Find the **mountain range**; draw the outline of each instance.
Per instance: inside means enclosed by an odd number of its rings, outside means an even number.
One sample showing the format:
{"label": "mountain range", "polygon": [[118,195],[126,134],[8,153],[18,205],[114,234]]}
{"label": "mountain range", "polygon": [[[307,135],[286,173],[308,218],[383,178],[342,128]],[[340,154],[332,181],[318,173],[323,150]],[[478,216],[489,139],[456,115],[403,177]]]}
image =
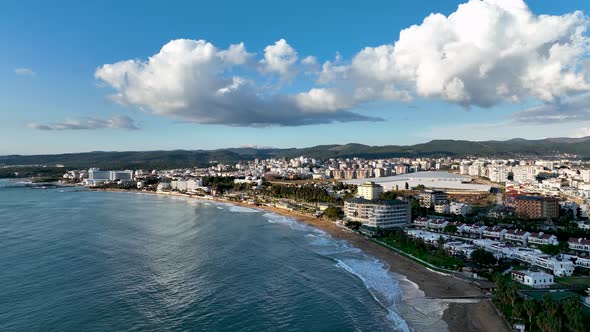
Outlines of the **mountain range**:
{"label": "mountain range", "polygon": [[321,145],[304,148],[254,148],[250,147],[209,150],[136,151],[114,152],[102,151],[44,155],[12,155],[0,156],[0,166],[23,165],[49,165],[62,164],[69,168],[81,168],[96,167],[118,169],[153,169],[174,168],[211,165],[217,163],[230,163],[257,158],[261,159],[304,156],[318,159],[359,157],[365,158],[418,157],[462,157],[477,156],[509,158],[534,158],[544,157],[553,158],[571,154],[583,159],[590,159],[590,136],[579,138],[551,138],[532,140],[518,138],[502,141],[434,140],[426,143],[411,145],[394,145],[372,146],[353,143],[342,145]]}

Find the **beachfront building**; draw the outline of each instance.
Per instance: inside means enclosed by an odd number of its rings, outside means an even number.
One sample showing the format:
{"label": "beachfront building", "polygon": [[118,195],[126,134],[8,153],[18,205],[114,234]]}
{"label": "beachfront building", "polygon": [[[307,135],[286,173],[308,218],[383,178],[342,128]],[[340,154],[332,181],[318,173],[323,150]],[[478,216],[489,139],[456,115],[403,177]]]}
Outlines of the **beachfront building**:
{"label": "beachfront building", "polygon": [[131,181],[133,178],[133,171],[129,170],[121,171],[114,171],[110,170],[106,171],[98,168],[90,168],[88,171],[88,178],[84,182],[85,185],[91,186],[95,186],[115,181]]}
{"label": "beachfront building", "polygon": [[101,168],[90,168],[88,171],[88,180],[95,181],[109,181],[110,179],[110,171],[103,171],[99,169]]}
{"label": "beachfront building", "polygon": [[411,212],[409,202],[398,200],[369,200],[362,198],[354,198],[345,201],[344,206],[345,218],[349,221],[359,222],[368,227],[377,228],[392,228],[405,226],[410,224]]}
{"label": "beachfront building", "polygon": [[357,196],[363,198],[367,200],[374,200],[379,199],[381,195],[383,192],[383,186],[379,185],[374,182],[366,182],[363,184],[358,186],[357,189]]}
{"label": "beachfront building", "polygon": [[546,288],[554,284],[554,279],[553,275],[542,272],[534,272],[526,270],[522,271],[512,271],[511,275],[512,279],[522,284],[535,288]]}
{"label": "beachfront building", "polygon": [[131,181],[133,178],[133,171],[129,170],[124,170],[126,171],[109,171],[109,177],[110,181],[118,181],[116,180],[125,181]]}
{"label": "beachfront building", "polygon": [[163,191],[167,191],[171,190],[171,186],[170,182],[159,182],[157,186],[157,191],[159,192]]}

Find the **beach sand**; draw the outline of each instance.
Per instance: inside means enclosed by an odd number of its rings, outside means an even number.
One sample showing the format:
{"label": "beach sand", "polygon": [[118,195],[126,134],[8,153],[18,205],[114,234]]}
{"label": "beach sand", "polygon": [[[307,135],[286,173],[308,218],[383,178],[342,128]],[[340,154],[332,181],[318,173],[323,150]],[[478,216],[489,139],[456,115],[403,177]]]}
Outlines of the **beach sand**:
{"label": "beach sand", "polygon": [[[420,290],[424,292],[426,297],[439,298],[448,298],[483,295],[479,288],[458,278],[433,271],[414,261],[398,254],[374,242],[362,235],[349,231],[338,226],[334,222],[282,209],[266,206],[255,206],[244,203],[220,199],[211,199],[214,201],[226,203],[269,211],[281,215],[293,218],[322,230],[326,232],[336,239],[344,240],[366,253],[375,257],[387,264],[391,271],[405,276],[409,280],[417,284]],[[450,331],[460,331],[464,332],[471,331],[496,332],[511,331],[509,325],[496,311],[489,298],[476,303],[450,303],[443,315],[443,319],[447,324]],[[190,196],[176,193],[157,193],[162,195],[188,197]],[[194,197],[196,199],[204,199],[206,198]]]}

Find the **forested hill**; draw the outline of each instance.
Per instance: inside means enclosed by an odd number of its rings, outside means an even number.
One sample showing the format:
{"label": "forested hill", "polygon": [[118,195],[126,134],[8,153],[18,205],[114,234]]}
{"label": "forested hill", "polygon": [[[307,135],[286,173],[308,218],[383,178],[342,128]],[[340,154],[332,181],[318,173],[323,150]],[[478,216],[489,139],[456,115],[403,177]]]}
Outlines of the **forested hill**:
{"label": "forested hill", "polygon": [[320,145],[306,148],[280,149],[267,148],[263,149],[245,148],[233,148],[214,150],[197,150],[104,152],[74,153],[50,155],[16,155],[0,156],[0,165],[49,165],[62,164],[70,168],[83,168],[94,167],[123,169],[134,168],[175,168],[195,166],[205,166],[217,163],[229,163],[257,158],[306,156],[320,159],[358,157],[369,158],[447,156],[455,157],[478,156],[513,158],[538,157],[557,157],[565,154],[576,155],[581,158],[590,159],[590,137],[582,138],[552,138],[537,140],[514,139],[505,141],[434,140],[427,143],[402,146],[396,145],[370,146],[359,144],[333,145]]}

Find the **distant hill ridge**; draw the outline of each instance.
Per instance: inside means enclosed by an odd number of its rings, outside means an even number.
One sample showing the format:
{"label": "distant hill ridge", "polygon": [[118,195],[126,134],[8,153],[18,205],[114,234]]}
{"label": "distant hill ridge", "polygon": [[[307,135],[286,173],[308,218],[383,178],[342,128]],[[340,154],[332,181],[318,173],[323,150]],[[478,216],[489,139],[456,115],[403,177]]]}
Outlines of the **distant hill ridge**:
{"label": "distant hill ridge", "polygon": [[368,158],[415,157],[434,157],[449,156],[453,157],[482,156],[511,158],[528,157],[550,157],[565,154],[573,154],[586,159],[590,158],[590,136],[579,138],[550,138],[535,140],[528,140],[520,138],[502,141],[435,140],[425,143],[410,145],[395,145],[371,146],[355,143],[340,145],[320,145],[312,147],[279,149],[275,148],[232,148],[212,150],[133,151],[113,152],[98,151],[83,153],[72,153],[48,155],[14,155],[0,156],[0,165],[27,165],[36,164],[47,165],[62,164],[67,167],[80,168],[94,167],[123,169],[132,168],[174,168],[209,165],[213,162],[230,163],[257,158],[264,159],[272,157],[289,157],[303,156],[321,159],[359,157]]}

